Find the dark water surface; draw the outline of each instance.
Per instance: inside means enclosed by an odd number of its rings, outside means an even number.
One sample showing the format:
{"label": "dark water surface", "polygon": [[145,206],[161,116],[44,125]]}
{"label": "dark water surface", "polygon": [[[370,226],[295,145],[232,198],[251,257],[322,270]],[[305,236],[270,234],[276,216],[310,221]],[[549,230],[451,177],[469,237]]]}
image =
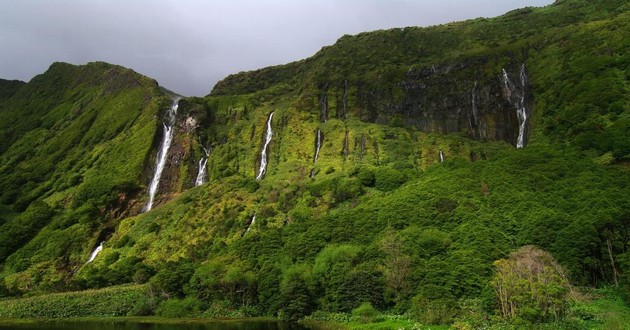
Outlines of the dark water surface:
{"label": "dark water surface", "polygon": [[250,321],[235,321],[231,320],[227,321],[215,321],[215,320],[174,323],[154,323],[150,321],[117,320],[93,321],[46,321],[30,323],[16,324],[2,324],[0,319],[0,330],[12,329],[19,330],[122,330],[223,330],[306,330],[309,329],[298,324],[275,321],[260,321],[256,320]]}

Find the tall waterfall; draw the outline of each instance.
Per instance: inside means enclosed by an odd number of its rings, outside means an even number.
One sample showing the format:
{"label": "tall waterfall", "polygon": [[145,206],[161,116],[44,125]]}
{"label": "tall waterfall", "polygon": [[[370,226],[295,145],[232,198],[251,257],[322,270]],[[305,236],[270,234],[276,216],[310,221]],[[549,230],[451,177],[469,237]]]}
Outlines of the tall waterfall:
{"label": "tall waterfall", "polygon": [[254,224],[256,219],[256,214],[254,213],[249,224],[247,229],[246,232],[249,232]]}
{"label": "tall waterfall", "polygon": [[516,148],[524,148],[524,139],[525,127],[527,119],[527,115],[525,105],[525,93],[526,79],[527,79],[525,71],[525,64],[522,64],[520,72],[520,76],[522,87],[522,91],[517,110],[517,112],[519,123],[519,131]]}
{"label": "tall waterfall", "polygon": [[205,157],[202,157],[199,161],[199,165],[198,174],[195,181],[195,186],[199,186],[205,183],[206,177],[206,167],[209,156],[209,154],[210,150],[204,147]]}
{"label": "tall waterfall", "polygon": [[322,138],[322,134],[320,129],[318,127],[316,135],[316,147],[314,157],[314,163],[316,163],[318,159],[321,146]]}
{"label": "tall waterfall", "polygon": [[145,208],[146,213],[152,209],[155,196],[159,186],[160,179],[166,163],[168,151],[171,145],[174,135],[177,109],[180,98],[175,96],[171,107],[166,114],[166,122],[163,122],[163,138],[156,161],[156,167],[154,175],[149,188],[149,200]]}
{"label": "tall waterfall", "polygon": [[267,122],[267,129],[265,141],[263,148],[261,152],[261,158],[259,170],[255,180],[261,180],[265,174],[267,170],[268,147],[273,135],[272,127],[271,125],[274,112],[269,115]]}
{"label": "tall waterfall", "polygon": [[508,75],[504,68],[502,70],[502,78],[504,85],[506,93],[506,95],[508,99],[511,103],[511,95],[513,87]]}
{"label": "tall waterfall", "polygon": [[102,241],[99,246],[94,249],[89,258],[86,264],[92,262],[101,251],[102,251],[103,247],[104,241]]}
{"label": "tall waterfall", "polygon": [[[317,161],[319,157],[319,153],[321,148],[321,144],[323,139],[323,134],[322,134],[320,129],[318,128],[316,133],[315,146],[315,150],[313,163],[314,165]],[[310,173],[309,177],[312,178],[315,176],[315,168],[313,168]]]}
{"label": "tall waterfall", "polygon": [[510,103],[516,107],[517,117],[519,124],[519,130],[516,144],[516,148],[524,148],[524,138],[527,119],[527,115],[525,101],[525,93],[527,80],[525,64],[522,64],[520,70],[520,76],[521,90],[517,92],[515,85],[511,82],[505,69],[502,70],[502,80],[505,88],[506,96]]}
{"label": "tall waterfall", "polygon": [[440,150],[439,153],[440,163],[444,162],[445,158],[444,154],[442,150]]}

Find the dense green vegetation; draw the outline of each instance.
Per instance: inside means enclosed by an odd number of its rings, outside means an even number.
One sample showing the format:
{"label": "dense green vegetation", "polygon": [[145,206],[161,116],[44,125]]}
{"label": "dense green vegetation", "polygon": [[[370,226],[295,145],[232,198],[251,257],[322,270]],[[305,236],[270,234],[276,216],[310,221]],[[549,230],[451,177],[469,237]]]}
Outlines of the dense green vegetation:
{"label": "dense green vegetation", "polygon": [[101,317],[142,315],[153,308],[151,298],[146,292],[147,287],[138,285],[124,285],[100,290],[88,290],[81,292],[60,293],[17,300],[3,301],[0,311],[0,318],[4,319],[17,318],[59,318],[82,317]]}
{"label": "dense green vegetation", "polygon": [[55,62],[47,72],[34,78],[28,84],[24,84],[0,105],[0,185],[3,189],[0,193],[0,261],[5,275],[15,274],[12,281],[15,293],[33,287],[33,283],[47,291],[61,286],[86,259],[85,254],[93,248],[107,227],[111,232],[124,209],[120,206],[142,189],[145,163],[149,157],[156,128],[153,118],[167,98],[162,95],[155,82],[128,69],[103,63],[93,63],[79,67]]}
{"label": "dense green vegetation", "polygon": [[[141,213],[160,138],[160,116],[170,105],[169,97],[153,81],[122,68],[98,62],[79,67],[58,63],[27,84],[1,82],[5,101],[0,104],[0,264],[0,297],[37,296],[0,301],[0,310],[29,312],[8,317],[38,316],[36,307],[50,300],[62,307],[91,292],[36,296],[43,293],[112,287],[115,296],[129,288],[143,304],[142,311],[127,310],[116,314],[154,314],[167,317],[275,316],[290,320],[343,323],[352,328],[388,328],[452,325],[456,328],[622,328],[630,313],[623,299],[630,300],[630,188],[629,5],[624,1],[564,0],[544,8],[523,8],[494,19],[479,19],[426,28],[393,29],[346,36],[304,61],[228,76],[205,98],[184,98],[180,103],[175,136],[156,209]],[[527,109],[526,148],[514,149],[518,128],[513,92]],[[255,181],[266,132],[266,121],[274,113],[266,177]],[[209,149],[208,183],[193,188],[199,158],[205,157],[204,147]],[[104,248],[95,261],[85,264],[91,250],[103,240]],[[113,315],[105,306],[95,305],[93,315]],[[320,150],[315,150],[318,130],[324,138]],[[502,80],[504,68],[513,86]]]}

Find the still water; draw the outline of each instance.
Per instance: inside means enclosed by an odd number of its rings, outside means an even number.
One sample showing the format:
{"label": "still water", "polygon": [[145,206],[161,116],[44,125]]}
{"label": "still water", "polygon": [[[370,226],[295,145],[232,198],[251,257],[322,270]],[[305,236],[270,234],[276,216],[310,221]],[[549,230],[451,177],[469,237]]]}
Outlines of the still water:
{"label": "still water", "polygon": [[0,330],[14,329],[17,330],[117,330],[219,330],[305,330],[309,329],[297,324],[275,321],[202,321],[175,323],[159,323],[143,322],[124,320],[126,321],[55,321],[39,322],[24,324],[13,324],[9,325],[0,323]]}

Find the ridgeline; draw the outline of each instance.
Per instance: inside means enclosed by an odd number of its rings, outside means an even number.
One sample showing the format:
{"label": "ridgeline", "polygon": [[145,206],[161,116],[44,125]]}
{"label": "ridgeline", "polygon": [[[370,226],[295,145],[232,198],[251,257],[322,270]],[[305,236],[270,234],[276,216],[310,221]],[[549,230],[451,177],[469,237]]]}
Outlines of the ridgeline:
{"label": "ridgeline", "polygon": [[[182,98],[158,86],[156,81],[124,68],[100,62],[77,66],[58,62],[28,83],[0,79],[0,282],[0,318],[49,316],[42,309],[73,316],[130,315],[194,316],[262,316],[342,322],[389,322],[397,327],[418,323],[453,325],[459,329],[506,325],[559,328],[610,327],[614,317],[605,318],[591,299],[596,288],[630,317],[623,299],[630,298],[630,171],[630,5],[625,1],[560,0],[544,8],[522,8],[496,18],[471,20],[424,28],[411,27],[346,35],[306,60],[227,76],[204,98]],[[82,291],[94,306],[81,312],[76,302]],[[98,304],[100,295],[119,298],[120,305]],[[404,315],[403,322],[378,313]]]}

